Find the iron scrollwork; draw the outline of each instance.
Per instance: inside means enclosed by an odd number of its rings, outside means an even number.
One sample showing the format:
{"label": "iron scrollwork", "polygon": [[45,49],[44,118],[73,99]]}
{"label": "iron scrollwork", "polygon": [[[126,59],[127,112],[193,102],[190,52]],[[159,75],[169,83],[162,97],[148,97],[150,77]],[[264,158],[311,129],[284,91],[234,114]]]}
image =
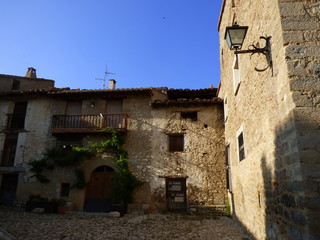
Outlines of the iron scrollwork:
{"label": "iron scrollwork", "polygon": [[259,54],[263,54],[266,58],[268,65],[268,66],[262,69],[255,67],[255,70],[259,72],[262,72],[268,69],[269,67],[272,68],[272,62],[270,45],[270,41],[271,37],[265,37],[261,36],[260,39],[262,39],[266,42],[264,47],[262,48],[255,46],[254,44],[250,45],[248,50],[237,50],[237,48],[235,52],[236,56],[238,54],[251,53],[251,56],[257,53]]}

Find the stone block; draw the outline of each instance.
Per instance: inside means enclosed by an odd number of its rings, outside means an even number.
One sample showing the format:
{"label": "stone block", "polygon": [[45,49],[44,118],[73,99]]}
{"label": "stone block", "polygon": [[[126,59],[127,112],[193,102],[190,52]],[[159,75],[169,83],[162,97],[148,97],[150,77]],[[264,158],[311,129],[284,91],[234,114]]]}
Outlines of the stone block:
{"label": "stone block", "polygon": [[313,17],[319,18],[320,14],[320,2],[316,2],[309,4],[305,7],[308,14]]}
{"label": "stone block", "polygon": [[304,4],[301,2],[294,2],[296,3],[289,2],[279,3],[280,11],[281,15],[284,17],[290,17],[303,16],[307,13],[306,12],[304,9]]}
{"label": "stone block", "polygon": [[303,177],[318,178],[320,178],[320,164],[314,164],[306,165],[308,164],[303,164],[301,167]]}
{"label": "stone block", "polygon": [[305,200],[305,207],[309,209],[310,210],[315,211],[319,211],[320,209],[320,197],[318,194],[317,196],[311,197],[306,197]]}
{"label": "stone block", "polygon": [[312,134],[313,135],[302,136],[298,136],[298,138],[297,138],[300,151],[303,150],[312,149],[316,149],[319,145],[320,147],[320,135]]}
{"label": "stone block", "polygon": [[318,213],[312,213],[314,214],[309,214],[308,219],[309,228],[311,232],[310,236],[309,237],[310,240],[319,240],[320,238],[320,230],[319,226],[320,220],[320,214]]}
{"label": "stone block", "polygon": [[114,211],[115,212],[110,212],[109,211],[108,216],[114,218],[119,218],[121,216],[120,212]]}
{"label": "stone block", "polygon": [[298,211],[291,211],[291,218],[293,221],[294,222],[299,225],[304,226],[306,225],[306,220],[305,216],[302,212]]}
{"label": "stone block", "polygon": [[302,192],[303,188],[302,187],[302,183],[301,181],[293,180],[295,181],[286,182],[286,190],[290,192],[295,193]]}
{"label": "stone block", "polygon": [[309,76],[299,77],[293,76],[289,79],[292,80],[289,82],[291,91],[292,90],[320,90],[320,82],[318,77],[314,76]]}
{"label": "stone block", "polygon": [[285,206],[290,207],[296,207],[296,203],[295,198],[293,195],[284,194],[281,199],[282,202]]}
{"label": "stone block", "polygon": [[316,42],[320,41],[320,30],[311,30],[313,31],[309,30],[311,31],[304,31],[303,33],[303,37],[305,41],[310,42]]}
{"label": "stone block", "polygon": [[307,96],[309,95],[304,94],[300,91],[295,91],[292,93],[292,97],[294,102],[297,107],[312,107],[313,105],[312,100]]}
{"label": "stone block", "polygon": [[296,226],[290,225],[292,226],[287,226],[286,229],[287,234],[291,237],[291,239],[299,240],[303,240],[302,235],[300,230],[295,227]]}
{"label": "stone block", "polygon": [[308,17],[306,16],[298,16],[300,17],[288,18],[283,19],[282,23],[283,29],[284,31],[293,30],[316,30],[319,28],[319,24],[317,19]]}
{"label": "stone block", "polygon": [[306,57],[304,56],[313,57],[318,57],[320,54],[320,49],[317,45],[313,44],[294,45],[293,44],[285,47],[286,55],[292,59],[296,58],[297,59],[301,58],[301,59]]}
{"label": "stone block", "polygon": [[320,62],[319,60],[317,61],[313,61],[308,64],[306,69],[308,74],[313,75],[320,75]]}
{"label": "stone block", "polygon": [[315,149],[310,149],[306,150],[300,150],[300,162],[304,164],[319,164],[320,154],[319,150]]}
{"label": "stone block", "polygon": [[306,193],[311,192],[311,193],[315,193],[319,192],[320,186],[320,178],[318,182],[316,179],[310,178],[305,181],[304,182],[304,188]]}
{"label": "stone block", "polygon": [[304,39],[304,31],[286,31],[283,33],[283,37],[284,45],[286,45],[290,43],[299,43],[303,41]]}

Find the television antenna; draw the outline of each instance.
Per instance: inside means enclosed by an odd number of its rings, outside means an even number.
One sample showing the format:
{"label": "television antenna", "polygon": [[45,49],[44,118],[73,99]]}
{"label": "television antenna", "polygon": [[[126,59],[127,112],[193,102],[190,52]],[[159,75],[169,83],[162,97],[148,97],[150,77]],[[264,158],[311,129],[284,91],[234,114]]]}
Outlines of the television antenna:
{"label": "television antenna", "polygon": [[95,80],[98,80],[103,81],[103,89],[105,89],[106,81],[107,76],[110,75],[114,75],[116,74],[108,71],[107,63],[105,67],[105,72],[103,80],[102,78],[95,78]]}

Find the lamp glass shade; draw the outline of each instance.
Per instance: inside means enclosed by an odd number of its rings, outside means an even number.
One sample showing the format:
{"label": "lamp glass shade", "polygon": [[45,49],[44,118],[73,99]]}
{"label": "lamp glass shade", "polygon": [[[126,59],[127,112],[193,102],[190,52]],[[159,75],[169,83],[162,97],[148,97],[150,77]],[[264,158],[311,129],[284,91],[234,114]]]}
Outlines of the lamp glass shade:
{"label": "lamp glass shade", "polygon": [[231,50],[237,49],[237,50],[241,49],[242,45],[246,35],[248,27],[246,26],[242,26],[234,25],[231,27],[227,27],[226,29],[225,38],[227,42],[228,46]]}

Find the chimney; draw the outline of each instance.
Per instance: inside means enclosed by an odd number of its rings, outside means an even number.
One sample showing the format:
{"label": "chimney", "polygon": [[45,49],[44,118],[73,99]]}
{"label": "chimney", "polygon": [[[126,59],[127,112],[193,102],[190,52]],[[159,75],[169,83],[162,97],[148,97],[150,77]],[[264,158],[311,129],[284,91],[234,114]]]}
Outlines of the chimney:
{"label": "chimney", "polygon": [[116,80],[112,79],[109,79],[109,89],[115,89],[116,87]]}
{"label": "chimney", "polygon": [[29,67],[25,77],[32,78],[37,78],[36,73],[36,69],[32,68],[34,67]]}

